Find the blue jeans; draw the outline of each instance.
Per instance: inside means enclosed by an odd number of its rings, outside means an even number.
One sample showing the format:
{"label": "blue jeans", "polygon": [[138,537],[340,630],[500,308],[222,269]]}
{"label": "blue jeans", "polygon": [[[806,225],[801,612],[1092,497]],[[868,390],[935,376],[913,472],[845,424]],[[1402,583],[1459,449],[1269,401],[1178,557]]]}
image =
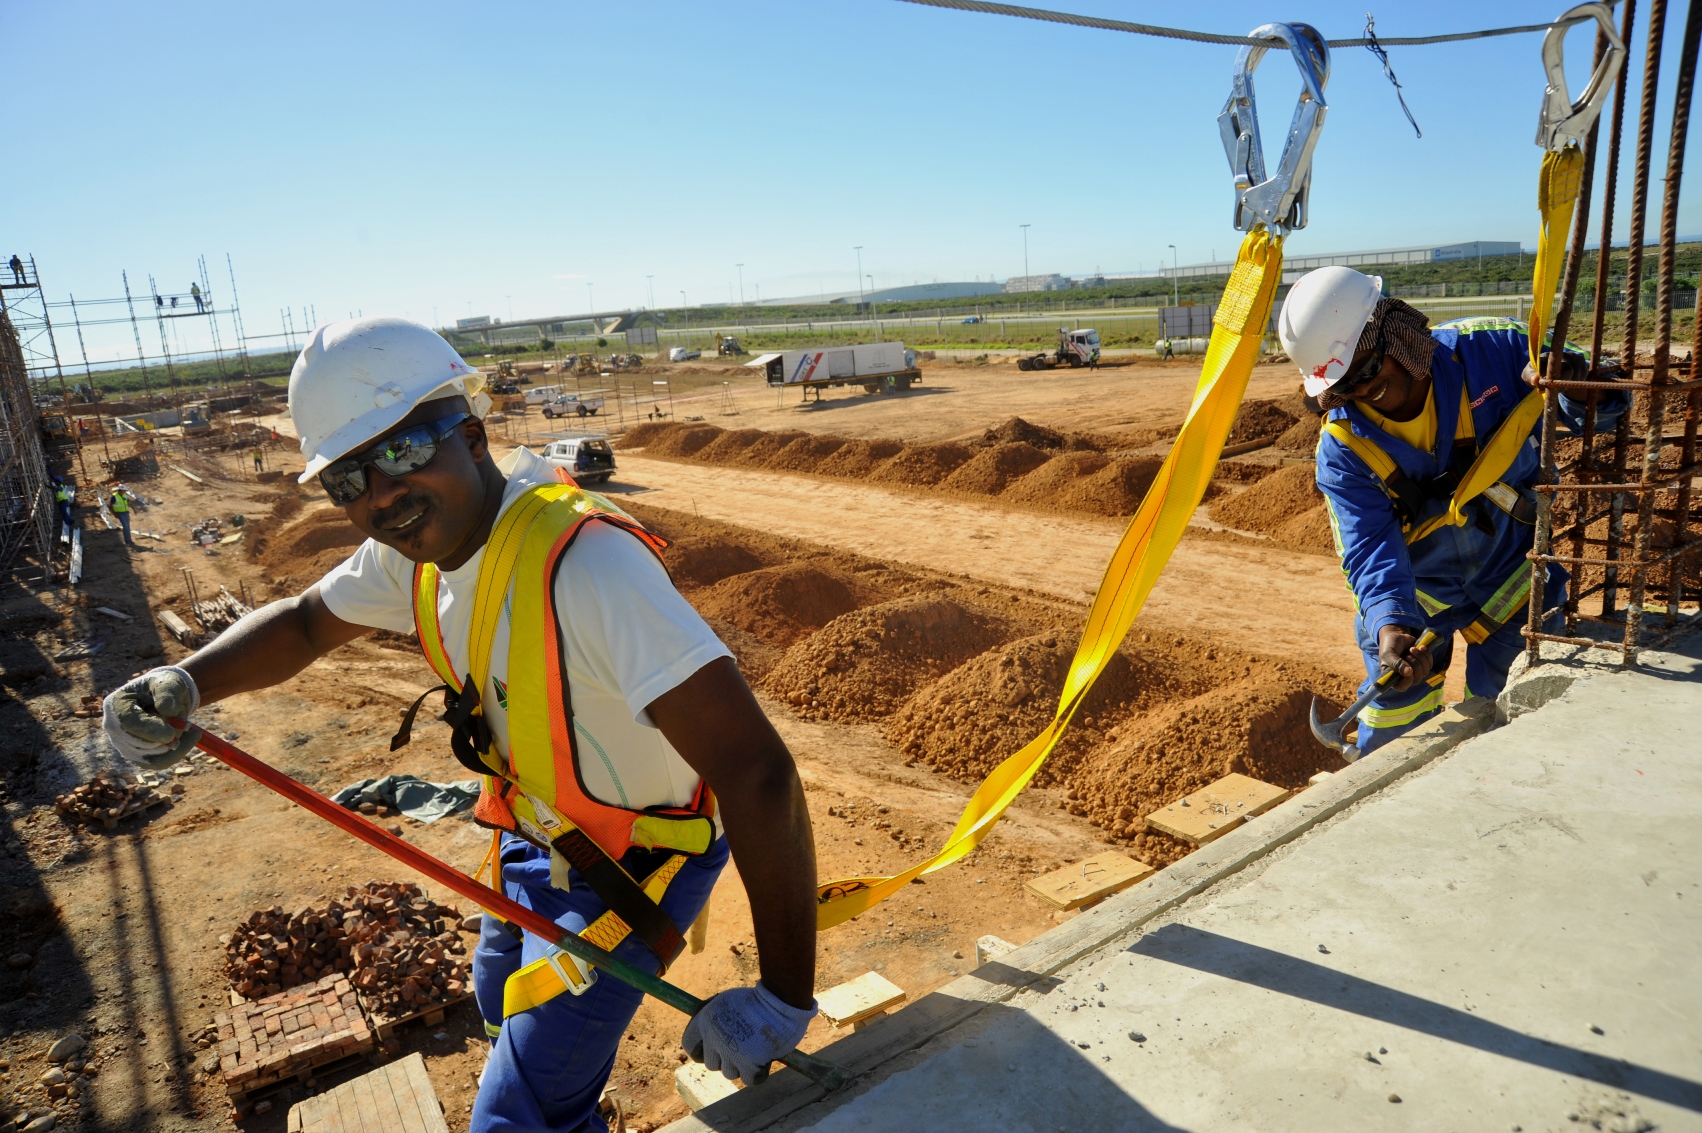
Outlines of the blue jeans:
{"label": "blue jeans", "polygon": [[[529,933],[519,940],[489,917],[474,956],[474,986],[482,1015],[502,1023],[469,1122],[471,1133],[605,1133],[606,1126],[594,1111],[613,1066],[618,1046],[644,995],[602,971],[584,995],[564,993],[539,1006],[501,1021],[502,982],[514,971],[546,955],[545,943]],[[518,837],[505,836],[501,856],[505,893],[571,931],[581,931],[607,909],[575,870],[566,891],[549,886],[549,856]],[[683,935],[704,906],[729,856],[724,836],[702,855],[688,859],[659,904]],[[656,957],[632,934],[615,949],[616,956],[653,973],[658,969]],[[621,862],[640,881],[667,859],[667,852],[633,849]]]}
{"label": "blue jeans", "polygon": [[130,513],[127,511],[117,513],[117,517],[121,525],[123,536],[123,542],[127,545],[134,546],[131,537]]}

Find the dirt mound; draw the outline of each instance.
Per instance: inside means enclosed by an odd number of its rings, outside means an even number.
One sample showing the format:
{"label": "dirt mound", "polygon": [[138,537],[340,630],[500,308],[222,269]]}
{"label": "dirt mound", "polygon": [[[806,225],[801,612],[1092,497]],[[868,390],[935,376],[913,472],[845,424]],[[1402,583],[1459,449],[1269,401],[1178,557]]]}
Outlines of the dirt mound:
{"label": "dirt mound", "polygon": [[1283,523],[1272,532],[1273,540],[1284,547],[1301,552],[1335,555],[1336,551],[1333,534],[1326,506],[1319,505],[1297,515]]}
{"label": "dirt mound", "polygon": [[1012,627],[1001,619],[967,608],[936,592],[901,599],[859,609],[836,619],[817,633],[793,646],[763,682],[766,689],[808,717],[850,722],[887,716],[912,695],[917,687],[934,680],[1012,635]]}
{"label": "dirt mound", "polygon": [[766,431],[754,428],[743,428],[722,432],[691,455],[694,460],[712,464],[729,464],[742,463],[742,457],[746,450],[769,435]]}
{"label": "dirt mound", "polygon": [[781,432],[764,434],[761,438],[744,450],[737,458],[723,462],[732,465],[757,468],[767,467],[772,459],[796,441],[804,438],[808,435],[794,429]]}
{"label": "dirt mound", "polygon": [[775,471],[814,472],[823,461],[848,443],[845,438],[829,435],[816,435],[806,434],[796,438],[775,453],[767,462],[766,467]]}
{"label": "dirt mound", "polygon": [[275,530],[248,536],[254,541],[249,555],[274,579],[291,578],[298,582],[316,580],[345,559],[366,539],[348,520],[340,509],[320,506]]}
{"label": "dirt mound", "polygon": [[1339,770],[1340,758],[1317,743],[1309,733],[1308,714],[1313,690],[1303,674],[1259,672],[1193,699],[1152,712],[1135,722],[1109,746],[1078,762],[1070,774],[1072,809],[1117,836],[1133,840],[1135,855],[1156,866],[1168,865],[1194,848],[1188,844],[1147,829],[1145,816],[1225,775],[1238,772],[1289,789],[1299,788],[1318,770]]}
{"label": "dirt mound", "polygon": [[787,646],[856,608],[858,601],[849,580],[835,571],[804,562],[785,564],[730,576],[692,597],[694,606],[705,615],[713,615],[772,645]]}
{"label": "dirt mound", "polygon": [[1242,530],[1271,534],[1288,521],[1322,504],[1322,496],[1315,485],[1315,469],[1310,465],[1295,465],[1270,475],[1242,492],[1222,499],[1212,507],[1210,514],[1217,522]]}
{"label": "dirt mound", "polygon": [[1288,411],[1279,400],[1253,399],[1243,402],[1228,436],[1227,444],[1235,444],[1280,435],[1296,423],[1298,414]]}
{"label": "dirt mound", "polygon": [[1308,413],[1303,415],[1291,426],[1278,437],[1275,443],[1276,448],[1291,451],[1312,451],[1316,448],[1321,430],[1322,418]]}
{"label": "dirt mound", "polygon": [[869,477],[870,481],[930,486],[940,483],[954,471],[971,460],[976,453],[965,446],[951,442],[907,446]]}
{"label": "dirt mound", "polygon": [[1062,432],[1030,423],[1019,417],[1012,417],[997,427],[986,431],[979,442],[980,446],[993,446],[1015,443],[1024,443],[1040,449],[1061,450],[1066,447],[1066,437]]}
{"label": "dirt mound", "polygon": [[1275,465],[1233,460],[1219,461],[1214,474],[1214,479],[1224,482],[1247,484],[1255,483],[1276,472],[1279,466]]}
{"label": "dirt mound", "polygon": [[901,442],[886,440],[867,441],[858,440],[849,442],[821,461],[816,470],[819,474],[847,478],[859,478],[868,475],[876,468],[899,453],[905,447]]}
{"label": "dirt mound", "polygon": [[725,431],[716,426],[699,424],[679,427],[654,437],[646,446],[649,453],[655,455],[685,457],[692,456],[715,441]]}
{"label": "dirt mound", "polygon": [[676,585],[684,587],[713,585],[730,576],[761,569],[767,564],[745,547],[731,541],[712,537],[689,537],[672,543],[663,556]]}
{"label": "dirt mound", "polygon": [[1002,444],[983,450],[941,482],[940,487],[982,495],[997,495],[1017,479],[1028,474],[1051,458],[1051,454],[1027,442],[1017,441]]}
{"label": "dirt mound", "polygon": [[614,442],[614,448],[629,449],[646,447],[660,437],[677,429],[679,424],[671,422],[643,422],[630,429]]}
{"label": "dirt mound", "polygon": [[1052,504],[1061,493],[1073,488],[1078,480],[1098,472],[1110,463],[1110,459],[1098,453],[1086,452],[1066,453],[1054,458],[1027,475],[1018,479],[1002,494],[1003,498],[1018,502]]}
{"label": "dirt mound", "polygon": [[1135,512],[1162,465],[1162,459],[1155,457],[1140,457],[1131,459],[1115,459],[1095,473],[1081,478],[1064,489],[1057,498],[1058,507],[1110,516],[1126,516]]}

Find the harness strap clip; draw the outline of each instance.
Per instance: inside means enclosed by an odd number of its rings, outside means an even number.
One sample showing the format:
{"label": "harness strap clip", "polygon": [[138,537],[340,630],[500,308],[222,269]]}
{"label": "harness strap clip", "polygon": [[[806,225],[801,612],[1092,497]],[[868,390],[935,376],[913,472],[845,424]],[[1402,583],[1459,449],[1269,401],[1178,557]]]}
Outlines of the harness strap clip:
{"label": "harness strap clip", "polygon": [[[1626,54],[1625,46],[1612,22],[1612,8],[1608,3],[1590,2],[1577,5],[1558,18],[1545,34],[1542,46],[1542,60],[1547,76],[1536,140],[1538,146],[1548,152],[1559,152],[1571,144],[1582,145],[1605,103],[1607,92],[1616,80]],[[1570,25],[1594,19],[1608,44],[1608,48],[1581,95],[1575,102],[1569,96],[1564,63],[1564,39]]]}
{"label": "harness strap clip", "polygon": [[1304,23],[1270,23],[1253,30],[1249,37],[1277,41],[1288,49],[1299,70],[1303,86],[1276,172],[1267,177],[1252,74],[1272,44],[1242,47],[1232,75],[1232,91],[1218,119],[1221,138],[1231,168],[1236,194],[1234,228],[1248,232],[1261,223],[1282,236],[1307,225],[1312,156],[1328,109],[1323,96],[1330,70],[1329,47],[1318,30]]}

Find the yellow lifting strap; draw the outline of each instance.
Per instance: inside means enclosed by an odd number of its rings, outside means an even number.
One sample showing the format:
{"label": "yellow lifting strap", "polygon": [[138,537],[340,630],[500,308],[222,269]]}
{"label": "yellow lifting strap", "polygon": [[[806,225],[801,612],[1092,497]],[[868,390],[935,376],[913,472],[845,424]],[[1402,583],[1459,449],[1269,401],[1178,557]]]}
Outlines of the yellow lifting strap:
{"label": "yellow lifting strap", "polygon": [[944,868],[974,850],[1046,761],[1082,700],[1122,642],[1201,501],[1243,397],[1268,324],[1274,293],[1281,279],[1282,237],[1256,225],[1243,241],[1218,310],[1199,382],[1185,421],[1156,478],[1121,538],[1096,594],[1052,721],[1039,736],[1006,760],[981,783],[943,847],[933,857],[892,876],[853,877],[818,885],[818,928],[826,929],[856,916],[924,874]]}
{"label": "yellow lifting strap", "polygon": [[[521,968],[505,980],[503,1010],[504,1019],[552,1000],[564,992],[582,993],[590,983],[583,966],[567,953],[552,954]],[[612,911],[606,911],[578,936],[604,950],[611,952],[632,932],[628,925]],[[685,854],[673,854],[644,881],[642,888],[653,901],[660,903],[667,889],[687,860]]]}

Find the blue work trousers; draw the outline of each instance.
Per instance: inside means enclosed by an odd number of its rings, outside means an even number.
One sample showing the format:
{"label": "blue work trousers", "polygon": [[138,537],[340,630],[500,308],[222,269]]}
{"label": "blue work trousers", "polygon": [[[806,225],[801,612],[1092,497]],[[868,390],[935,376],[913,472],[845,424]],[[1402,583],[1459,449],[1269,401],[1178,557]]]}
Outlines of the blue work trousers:
{"label": "blue work trousers", "polygon": [[127,511],[117,513],[117,517],[122,527],[123,541],[127,546],[133,546],[131,535],[131,526],[130,513]]}
{"label": "blue work trousers", "polygon": [[[474,1106],[469,1133],[606,1133],[606,1125],[595,1111],[623,1036],[644,995],[604,972],[582,996],[563,993],[533,1009],[502,1020],[502,984],[510,974],[546,955],[545,943],[529,933],[517,940],[501,923],[488,916],[474,955],[474,984],[481,1015],[501,1025]],[[548,855],[522,839],[505,834],[501,853],[504,888],[507,895],[571,931],[580,932],[606,911],[606,906],[574,870],[566,891],[550,886]],[[702,910],[729,855],[724,836],[700,856],[688,858],[659,904],[683,935]],[[634,934],[614,949],[618,957],[653,973],[659,969],[656,958]],[[666,860],[668,852],[633,849],[621,862],[640,881]]]}
{"label": "blue work trousers", "polygon": [[[1357,745],[1363,756],[1440,713],[1443,708],[1443,686],[1452,658],[1454,638],[1452,633],[1432,647],[1433,669],[1428,681],[1416,683],[1403,692],[1386,692],[1360,713]],[[1479,644],[1468,644],[1466,648],[1465,696],[1497,697],[1504,687],[1511,663],[1527,646],[1521,630],[1526,623],[1523,610]],[[1359,642],[1368,676],[1357,689],[1361,695],[1371,687],[1382,670],[1376,643],[1367,639],[1361,627]]]}

